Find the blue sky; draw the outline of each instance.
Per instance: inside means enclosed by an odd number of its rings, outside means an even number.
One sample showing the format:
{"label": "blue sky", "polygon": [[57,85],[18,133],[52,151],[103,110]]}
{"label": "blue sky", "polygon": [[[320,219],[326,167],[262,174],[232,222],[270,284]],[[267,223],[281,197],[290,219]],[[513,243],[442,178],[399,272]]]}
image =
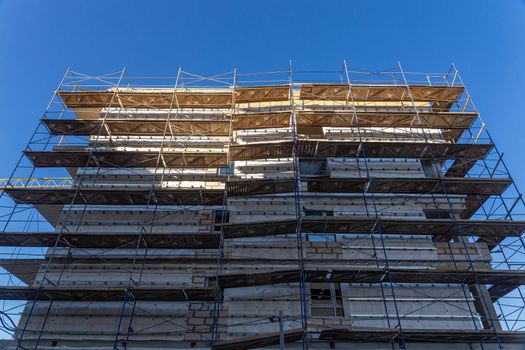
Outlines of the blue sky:
{"label": "blue sky", "polygon": [[70,66],[77,71],[93,74],[109,73],[126,66],[130,75],[175,75],[179,66],[188,71],[210,74],[228,71],[235,67],[245,71],[285,69],[290,58],[297,69],[339,69],[344,58],[356,67],[378,70],[394,66],[398,59],[408,71],[443,71],[455,62],[474,99],[521,189],[525,189],[525,179],[522,152],[525,147],[523,109],[525,89],[525,2],[521,0],[467,1],[263,1],[74,1],[0,0],[0,105],[2,125],[0,129],[0,178],[8,176],[65,70]]}

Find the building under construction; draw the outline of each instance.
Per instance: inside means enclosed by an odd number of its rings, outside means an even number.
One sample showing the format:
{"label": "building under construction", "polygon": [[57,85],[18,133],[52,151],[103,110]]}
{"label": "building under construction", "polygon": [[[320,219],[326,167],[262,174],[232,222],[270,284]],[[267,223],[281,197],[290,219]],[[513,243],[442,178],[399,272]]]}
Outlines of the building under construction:
{"label": "building under construction", "polygon": [[0,202],[1,245],[0,330],[6,349],[348,349],[525,349],[525,287],[524,201],[455,67],[439,74],[406,72],[400,64],[377,73],[353,68],[344,63],[332,71],[298,71],[287,65],[282,71],[250,73],[235,71],[206,77],[179,69],[175,77],[133,77],[123,70],[98,77],[67,70],[12,175],[3,181]]}

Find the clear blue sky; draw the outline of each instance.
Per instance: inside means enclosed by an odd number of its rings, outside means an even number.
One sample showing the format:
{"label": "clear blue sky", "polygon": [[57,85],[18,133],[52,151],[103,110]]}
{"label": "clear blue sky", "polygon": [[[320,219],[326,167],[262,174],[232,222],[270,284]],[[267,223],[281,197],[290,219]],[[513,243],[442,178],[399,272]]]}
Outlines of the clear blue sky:
{"label": "clear blue sky", "polygon": [[8,176],[50,98],[53,90],[68,66],[80,72],[95,74],[108,73],[126,66],[130,75],[176,75],[177,67],[182,66],[188,71],[204,73],[221,73],[237,67],[246,72],[286,68],[289,59],[293,60],[295,68],[339,69],[344,58],[354,66],[374,70],[392,67],[398,59],[409,71],[444,71],[455,61],[480,110],[521,189],[525,191],[525,166],[522,162],[525,145],[525,122],[523,116],[525,97],[525,0],[465,1],[450,0],[432,1],[272,1],[116,1],[78,1],[0,0],[0,107],[2,124],[0,130],[0,178]]}

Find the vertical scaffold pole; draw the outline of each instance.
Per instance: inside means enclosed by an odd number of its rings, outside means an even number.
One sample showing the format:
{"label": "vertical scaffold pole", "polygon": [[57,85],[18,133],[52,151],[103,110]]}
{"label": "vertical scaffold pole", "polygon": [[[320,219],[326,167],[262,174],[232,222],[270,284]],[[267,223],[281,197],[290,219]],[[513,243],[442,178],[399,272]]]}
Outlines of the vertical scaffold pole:
{"label": "vertical scaffold pole", "polygon": [[217,260],[217,270],[215,279],[214,302],[212,313],[212,325],[211,329],[212,337],[212,342],[218,341],[220,337],[219,330],[220,318],[222,306],[222,295],[220,283],[220,275],[223,269],[224,247],[224,226],[228,208],[228,199],[227,182],[230,181],[234,168],[232,164],[231,165],[230,149],[233,138],[233,115],[236,111],[235,90],[237,83],[237,70],[235,67],[233,72],[232,93],[232,103],[230,113],[230,118],[228,130],[228,141],[226,153],[227,160],[226,163],[228,167],[225,181],[223,199],[221,221],[221,225],[219,233],[219,244]]}
{"label": "vertical scaffold pole", "polygon": [[304,350],[308,349],[308,306],[304,260],[304,240],[302,226],[301,191],[300,160],[298,156],[298,145],[297,122],[295,110],[294,93],[294,86],[292,66],[292,62],[290,59],[288,73],[289,77],[290,95],[290,111],[292,138],[292,159],[293,163],[294,187],[295,218],[297,219],[296,233],[298,261],[300,272],[300,292],[301,314],[301,323],[303,331],[302,346]]}

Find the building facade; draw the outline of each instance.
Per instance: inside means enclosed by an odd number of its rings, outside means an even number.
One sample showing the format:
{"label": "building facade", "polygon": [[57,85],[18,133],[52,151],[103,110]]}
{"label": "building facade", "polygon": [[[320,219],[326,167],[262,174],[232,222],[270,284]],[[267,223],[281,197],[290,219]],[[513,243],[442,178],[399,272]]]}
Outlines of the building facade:
{"label": "building facade", "polygon": [[6,272],[0,298],[4,301],[2,331],[12,337],[5,347],[16,349],[254,349],[522,349],[525,342],[523,243],[522,198],[456,70],[435,74],[405,73],[401,66],[378,73],[350,69],[345,63],[339,72],[284,71],[249,74],[235,71],[217,76],[202,76],[179,70],[175,78],[129,77],[126,72],[95,77],[68,70],[15,171],[3,188],[3,231],[0,243],[11,256],[0,263]]}

